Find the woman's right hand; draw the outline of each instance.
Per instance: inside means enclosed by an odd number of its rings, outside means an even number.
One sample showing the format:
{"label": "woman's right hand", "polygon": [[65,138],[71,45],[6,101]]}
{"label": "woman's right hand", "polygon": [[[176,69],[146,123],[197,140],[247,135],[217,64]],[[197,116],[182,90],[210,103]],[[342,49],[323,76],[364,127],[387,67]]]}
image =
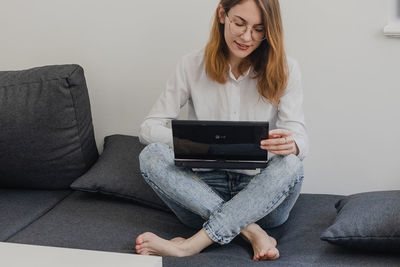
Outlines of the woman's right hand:
{"label": "woman's right hand", "polygon": [[288,130],[284,129],[274,129],[269,132],[269,139],[262,140],[261,143],[261,148],[275,154],[284,156],[292,154],[297,155],[298,155],[299,151],[299,150],[295,141],[292,136],[293,136],[292,132]]}

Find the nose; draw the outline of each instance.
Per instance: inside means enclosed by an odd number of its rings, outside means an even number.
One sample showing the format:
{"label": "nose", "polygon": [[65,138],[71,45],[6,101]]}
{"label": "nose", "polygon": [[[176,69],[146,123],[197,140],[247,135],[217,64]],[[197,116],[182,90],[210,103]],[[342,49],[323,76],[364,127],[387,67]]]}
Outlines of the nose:
{"label": "nose", "polygon": [[247,42],[250,41],[251,41],[252,37],[252,29],[251,27],[247,27],[245,32],[242,35],[242,39]]}

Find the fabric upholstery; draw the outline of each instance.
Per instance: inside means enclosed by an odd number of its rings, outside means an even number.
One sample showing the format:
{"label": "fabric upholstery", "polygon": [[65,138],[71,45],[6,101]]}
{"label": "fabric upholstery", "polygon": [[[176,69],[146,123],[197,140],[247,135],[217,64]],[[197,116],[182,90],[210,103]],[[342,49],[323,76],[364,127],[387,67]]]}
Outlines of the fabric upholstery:
{"label": "fabric upholstery", "polygon": [[85,174],[74,182],[71,186],[73,189],[90,192],[97,192],[114,196],[128,199],[157,208],[168,210],[169,209],[144,180],[141,174],[138,157],[141,151],[145,146],[139,142],[138,137],[122,135],[114,135],[105,137],[104,144],[104,149],[102,154],[96,164]]}
{"label": "fabric upholstery", "polygon": [[12,236],[46,213],[46,212],[52,208],[60,201],[72,192],[66,190],[54,191],[28,190],[0,189],[0,241],[5,241]]}
{"label": "fabric upholstery", "polygon": [[[75,192],[59,204],[47,214],[11,238],[10,242],[88,249],[128,253],[134,253],[135,240],[138,235],[149,230],[167,239],[179,236],[187,238],[196,233],[198,229],[191,229],[185,226],[171,213],[151,208],[110,196],[91,194],[83,192]],[[289,220],[283,226],[267,231],[277,239],[281,256],[279,260],[266,262],[256,262],[252,261],[253,252],[249,244],[240,237],[235,238],[230,244],[224,246],[212,245],[199,254],[194,256],[182,258],[163,257],[163,267],[198,266],[314,266],[397,266],[400,261],[400,257],[392,254],[376,253],[364,253],[346,250],[319,240],[320,233],[329,226],[336,216],[334,205],[343,196],[327,195],[301,194],[291,213]]]}
{"label": "fabric upholstery", "polygon": [[[63,201],[47,214],[36,221],[27,228],[17,234],[8,241],[12,242],[73,248],[132,253],[134,251],[135,239],[142,231],[154,231],[160,234],[165,234],[172,236],[176,233],[180,235],[186,235],[196,232],[186,228],[170,213],[140,205],[135,205],[133,202],[109,196],[76,191]],[[43,229],[46,229],[46,234],[43,236]]]}
{"label": "fabric upholstery", "polygon": [[98,154],[95,142],[88,94],[83,69],[77,65],[58,65],[41,67],[19,71],[0,71],[0,187],[11,188],[60,189],[69,189],[70,184],[87,170],[97,160]]}
{"label": "fabric upholstery", "polygon": [[351,195],[342,199],[336,203],[337,216],[334,222],[321,234],[321,239],[337,245],[341,245],[350,248],[374,251],[387,251],[400,252],[400,191],[381,191],[379,192],[370,192]]}

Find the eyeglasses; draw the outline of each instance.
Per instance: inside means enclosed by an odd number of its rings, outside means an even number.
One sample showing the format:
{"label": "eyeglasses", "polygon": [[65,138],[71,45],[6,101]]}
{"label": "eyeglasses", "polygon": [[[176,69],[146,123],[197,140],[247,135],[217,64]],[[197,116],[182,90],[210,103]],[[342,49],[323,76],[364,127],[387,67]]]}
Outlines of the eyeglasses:
{"label": "eyeglasses", "polygon": [[250,28],[251,35],[253,40],[255,41],[259,41],[260,42],[266,39],[265,28],[262,26],[251,27],[249,25],[245,22],[239,18],[236,18],[236,17],[231,20],[228,15],[225,11],[226,16],[228,19],[230,23],[229,24],[230,31],[232,35],[236,36],[240,36],[244,34],[247,30],[250,27]]}

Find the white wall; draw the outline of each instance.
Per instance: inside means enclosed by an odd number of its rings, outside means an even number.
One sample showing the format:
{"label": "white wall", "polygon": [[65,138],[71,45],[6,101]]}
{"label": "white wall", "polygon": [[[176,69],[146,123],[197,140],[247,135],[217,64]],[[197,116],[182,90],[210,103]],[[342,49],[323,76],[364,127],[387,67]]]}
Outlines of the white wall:
{"label": "white wall", "polygon": [[[397,101],[400,97],[400,39],[391,39],[383,36],[382,29],[387,23],[387,1],[365,0],[305,0],[299,1],[281,0],[284,20],[288,54],[298,60],[302,68],[305,99],[304,107],[311,140],[311,153],[305,161],[306,175],[303,192],[345,194],[374,190],[400,189],[400,118],[400,106]],[[101,0],[38,0],[34,1],[12,0],[2,0],[0,7],[0,70],[11,70],[51,64],[78,63],[84,67],[90,95],[97,142],[100,147],[104,136],[115,133],[137,135],[138,126],[163,88],[167,78],[171,75],[177,61],[182,55],[204,46],[207,40],[212,17],[218,0],[189,1],[185,0],[155,1],[120,0],[111,1]]]}
{"label": "white wall", "polygon": [[387,1],[363,0],[340,0],[332,1],[310,0],[294,1],[284,0],[282,4],[286,29],[288,50],[299,62],[302,67],[305,92],[305,108],[312,145],[312,152],[305,162],[307,178],[304,185],[304,191],[349,193],[372,190],[400,189],[400,104],[400,39],[391,39],[383,36],[382,29],[387,23]]}

